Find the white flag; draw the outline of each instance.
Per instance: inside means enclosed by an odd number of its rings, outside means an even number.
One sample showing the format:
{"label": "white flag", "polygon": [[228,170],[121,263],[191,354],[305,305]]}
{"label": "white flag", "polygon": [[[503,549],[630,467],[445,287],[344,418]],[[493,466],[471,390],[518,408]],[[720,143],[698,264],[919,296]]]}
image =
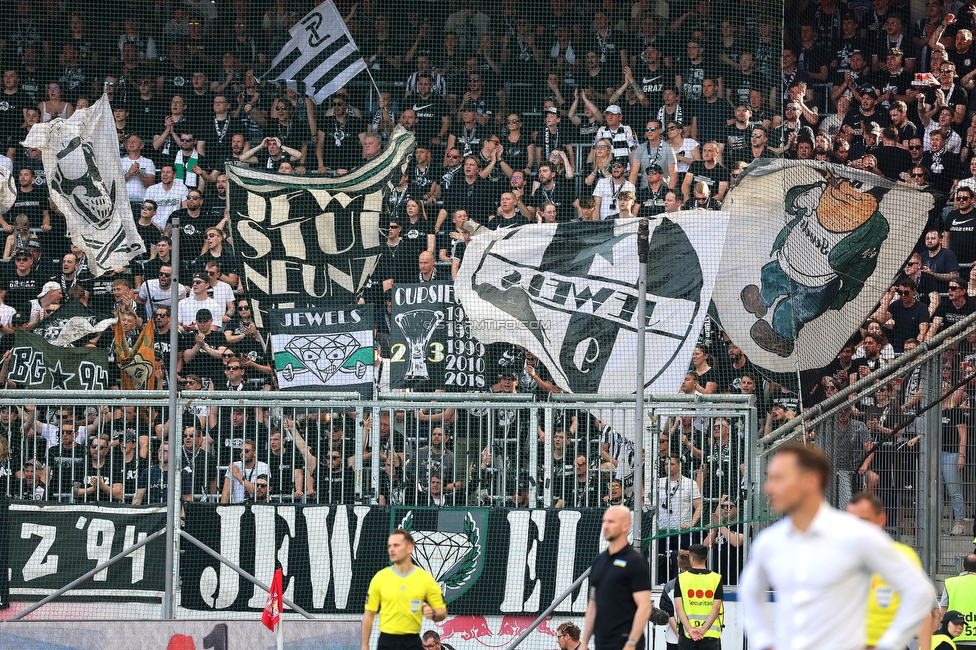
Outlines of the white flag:
{"label": "white flag", "polygon": [[875,308],[901,270],[920,235],[935,199],[913,185],[894,182],[867,172],[823,162],[778,160],[751,167],[722,204],[732,214],[720,274],[713,297],[722,328],[751,362],[770,372],[793,373],[827,366]]}
{"label": "white flag", "polygon": [[284,80],[305,83],[306,93],[319,103],[342,87],[367,66],[334,4],[329,0],[316,7],[290,29],[290,39],[275,58],[269,70],[262,78],[266,81]]}
{"label": "white flag", "polygon": [[[539,357],[563,391],[578,393],[626,394],[636,391],[638,312],[637,218],[612,221],[535,224],[472,236],[454,285],[467,315],[472,334],[483,343],[506,342],[520,344]],[[729,213],[706,211],[690,211],[650,218],[650,254],[648,259],[645,355],[645,391],[661,394],[678,392],[704,320],[721,259]]]}
{"label": "white flag", "polygon": [[107,96],[103,95],[91,108],[78,109],[69,119],[56,118],[50,122],[34,124],[22,145],[40,149],[48,181],[51,200],[65,217],[72,242],[86,254],[90,271],[97,277],[110,270],[126,266],[131,259],[145,252],[145,247],[133,221],[124,178],[118,160],[117,134],[111,108]]}

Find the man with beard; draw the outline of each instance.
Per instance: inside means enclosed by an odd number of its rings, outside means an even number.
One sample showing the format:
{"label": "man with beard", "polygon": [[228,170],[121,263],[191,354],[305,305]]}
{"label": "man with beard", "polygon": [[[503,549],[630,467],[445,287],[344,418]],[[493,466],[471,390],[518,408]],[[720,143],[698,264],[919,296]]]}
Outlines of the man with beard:
{"label": "man with beard", "polygon": [[[926,232],[924,240],[925,249],[921,255],[921,270],[918,283],[918,292],[926,297],[932,291],[943,293],[947,291],[949,281],[958,276],[959,270],[957,258],[953,251],[942,246],[940,232],[935,229],[931,229]],[[972,194],[965,195],[961,188],[957,194],[956,206],[967,203],[970,211],[972,210]],[[959,201],[960,192],[969,201]]]}
{"label": "man with beard", "polygon": [[84,279],[79,277],[78,268],[79,270],[78,260],[76,255],[72,253],[66,253],[62,259],[61,268],[61,273],[53,276],[49,279],[60,285],[65,296],[68,296],[68,290],[75,286],[80,284],[82,289],[88,294],[87,284]]}
{"label": "man with beard", "polygon": [[[147,318],[153,317],[155,308],[161,306],[170,307],[172,302],[171,298],[172,280],[172,266],[168,264],[160,267],[157,278],[151,279],[142,284],[135,299],[138,302],[144,304]],[[179,295],[177,300],[183,300],[187,295],[187,288],[181,284],[178,288]]]}
{"label": "man with beard", "polygon": [[558,178],[554,165],[547,160],[543,160],[538,166],[538,180],[534,181],[531,199],[531,203],[537,210],[547,203],[554,205],[557,211],[557,220],[561,222],[568,222],[574,217],[573,200],[573,193],[569,184]]}

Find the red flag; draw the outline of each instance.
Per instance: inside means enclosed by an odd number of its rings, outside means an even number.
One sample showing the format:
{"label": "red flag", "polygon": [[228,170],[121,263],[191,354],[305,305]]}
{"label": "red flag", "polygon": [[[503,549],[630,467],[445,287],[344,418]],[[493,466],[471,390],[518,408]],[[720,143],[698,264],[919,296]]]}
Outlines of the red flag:
{"label": "red flag", "polygon": [[280,621],[280,615],[282,608],[282,569],[278,568],[275,573],[271,585],[270,590],[262,616],[262,621],[270,630],[274,631],[275,627]]}

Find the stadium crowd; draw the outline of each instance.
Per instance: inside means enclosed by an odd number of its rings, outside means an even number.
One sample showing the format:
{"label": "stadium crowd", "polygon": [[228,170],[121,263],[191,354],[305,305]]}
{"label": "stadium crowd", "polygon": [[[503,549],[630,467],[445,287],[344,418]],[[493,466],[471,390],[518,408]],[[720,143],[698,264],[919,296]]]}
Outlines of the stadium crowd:
{"label": "stadium crowd", "polygon": [[[784,14],[779,3],[640,0],[633,2],[552,0],[539,6],[508,0],[488,8],[473,2],[337,2],[380,92],[362,75],[318,106],[293,83],[271,83],[261,78],[312,2],[159,2],[150,11],[111,1],[96,14],[88,4],[17,2],[2,29],[3,90],[0,96],[0,136],[8,147],[0,162],[17,178],[17,202],[0,220],[5,233],[0,349],[8,350],[0,371],[9,388],[10,347],[19,328],[56,341],[68,316],[118,317],[131,344],[149,319],[155,322],[155,380],[167,388],[170,328],[179,330],[178,375],[185,391],[276,388],[267,333],[252,310],[227,213],[226,165],[246,165],[282,175],[344,175],[378,155],[397,123],[416,134],[417,148],[407,173],[389,194],[383,218],[383,256],[363,298],[388,320],[387,297],[396,284],[454,278],[470,237],[468,220],[490,229],[538,223],[655,215],[687,209],[716,209],[748,164],[775,157],[828,160],[927,187],[951,201],[872,318],[829,368],[805,376],[797,392],[767,381],[715,323],[708,323],[681,392],[756,394],[765,432],[972,312],[976,171],[976,126],[968,97],[976,74],[976,58],[969,53],[976,16],[935,0],[915,22],[894,2],[799,1]],[[529,430],[531,406],[381,411],[381,448],[355,447],[358,434],[372,425],[351,413],[210,407],[200,399],[181,418],[185,498],[231,501],[275,499],[339,502],[376,498],[382,503],[530,505],[533,483],[547,465],[553,506],[583,507],[630,502],[632,491],[632,447],[613,427],[585,410],[555,409],[554,422]],[[39,412],[29,407],[0,409],[0,475],[19,497],[160,501],[166,488],[165,410],[71,406]],[[137,229],[149,252],[129,266],[94,278],[50,198],[40,152],[19,144],[31,126],[91,105],[104,91],[112,104],[118,152]],[[662,527],[677,533],[713,522],[709,537],[737,547],[742,530],[721,526],[735,521],[743,454],[740,422],[697,416],[671,419],[661,425]],[[813,434],[836,455],[839,485],[903,491],[912,473],[917,375],[839,415],[834,429]],[[519,347],[503,345],[491,350],[490,393],[533,393],[541,400],[561,389],[538,359]],[[961,486],[969,396],[968,384],[952,394],[944,429],[945,473],[959,533],[965,513]],[[171,305],[173,215],[180,216],[180,302]],[[947,358],[947,386],[973,364],[971,346]],[[380,454],[380,484],[356,483],[356,455],[367,465]],[[550,437],[554,458],[530,467],[529,446]],[[114,348],[111,329],[81,344]],[[388,324],[381,320],[376,346],[386,356]],[[116,367],[108,383],[122,385]]]}

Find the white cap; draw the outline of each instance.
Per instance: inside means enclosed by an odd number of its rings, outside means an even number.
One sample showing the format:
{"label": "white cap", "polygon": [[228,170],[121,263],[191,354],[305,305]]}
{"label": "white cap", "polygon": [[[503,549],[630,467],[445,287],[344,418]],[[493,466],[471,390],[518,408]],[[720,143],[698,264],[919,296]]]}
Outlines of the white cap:
{"label": "white cap", "polygon": [[37,297],[40,298],[42,297],[51,291],[59,290],[63,289],[59,283],[52,281],[48,281],[50,282],[45,283]]}

